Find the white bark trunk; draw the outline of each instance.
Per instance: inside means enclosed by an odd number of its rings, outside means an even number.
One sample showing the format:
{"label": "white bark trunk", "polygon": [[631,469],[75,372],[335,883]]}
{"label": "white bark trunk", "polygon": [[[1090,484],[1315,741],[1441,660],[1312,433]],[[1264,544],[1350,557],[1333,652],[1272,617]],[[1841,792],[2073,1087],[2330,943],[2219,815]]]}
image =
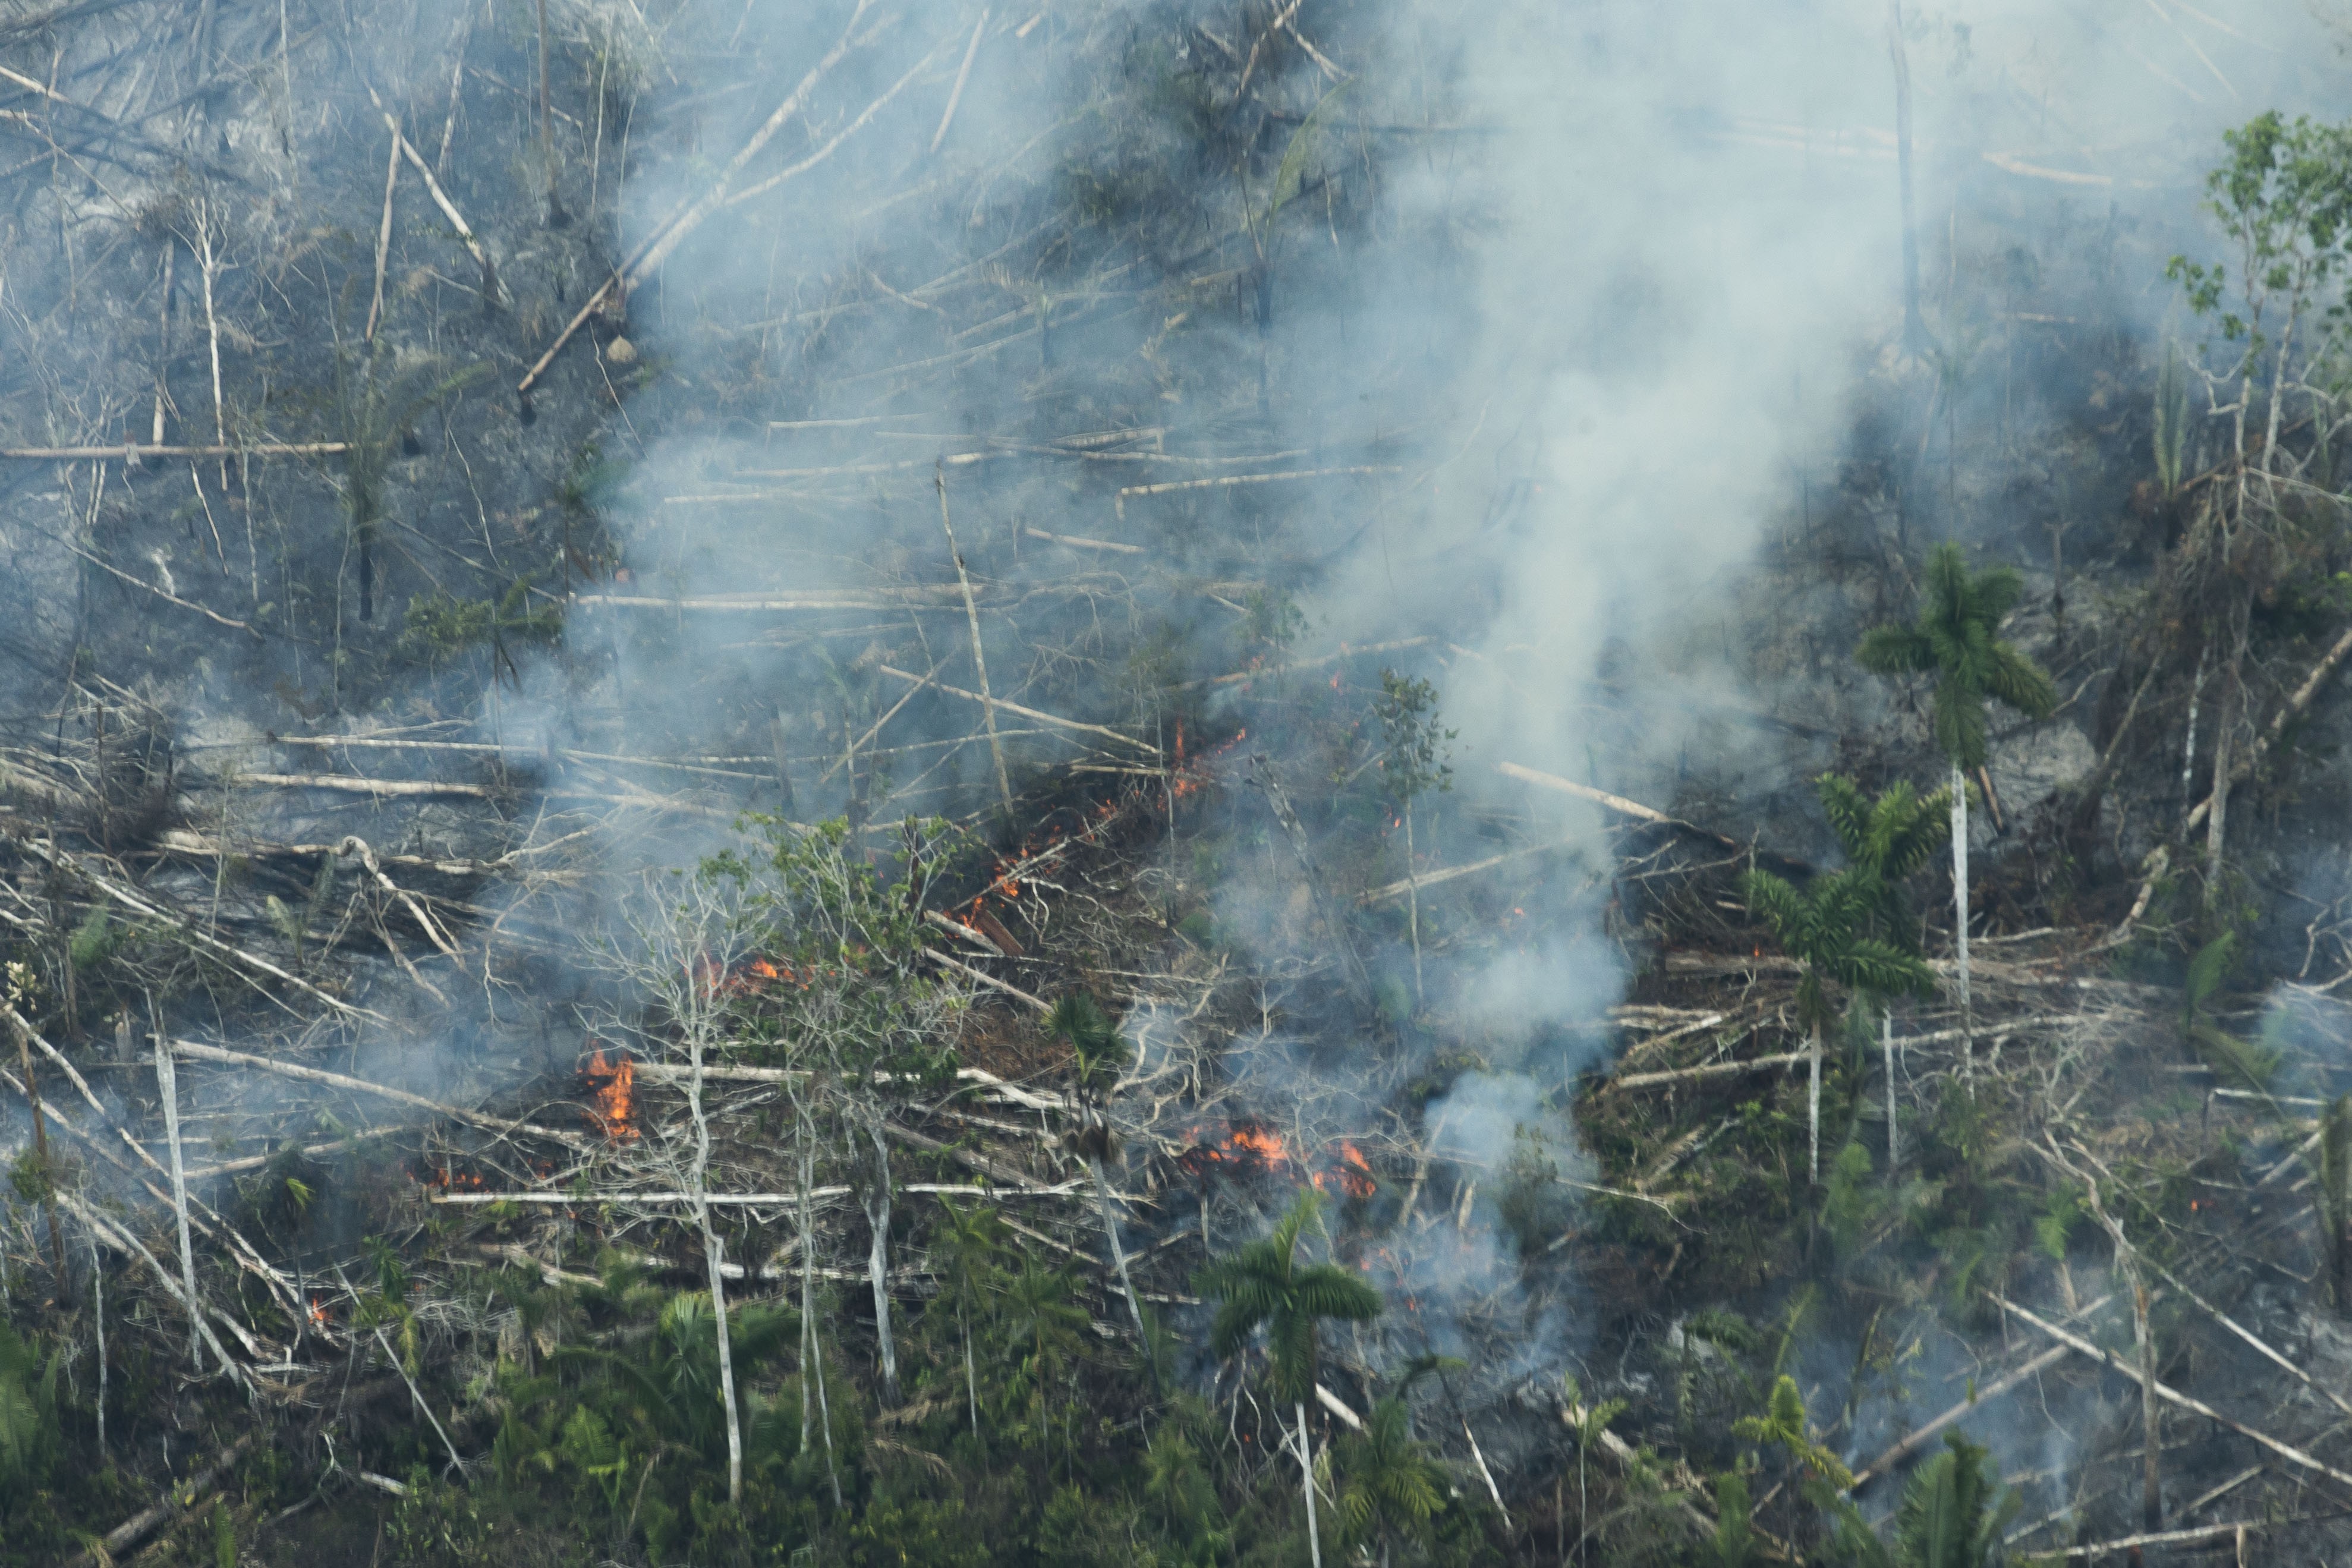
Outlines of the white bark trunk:
{"label": "white bark trunk", "polygon": [[1972,1024],[1969,950],[1968,818],[1965,778],[1957,762],[1951,768],[1951,826],[1956,917],[1955,947],[1957,990],[1961,1013],[1963,1079],[1973,1080],[1972,1046],[1967,1033]]}
{"label": "white bark trunk", "polygon": [[870,1230],[869,1273],[875,1308],[884,1403],[896,1407],[900,1398],[887,1280],[890,1166],[878,1119],[868,1129],[876,1151],[876,1180],[865,1202]]}
{"label": "white bark trunk", "polygon": [[1822,1047],[1821,1027],[1817,1022],[1810,1032],[1808,1058],[1809,1063],[1808,1101],[1809,1120],[1809,1170],[1811,1182],[1817,1186],[1820,1180],[1820,1109]]}
{"label": "white bark trunk", "polygon": [[689,1026],[690,1073],[688,1090],[689,1110],[696,1131],[696,1149],[689,1183],[704,1245],[713,1310],[721,1397],[725,1415],[729,1454],[730,1502],[740,1503],[742,1473],[742,1440],[731,1365],[731,1341],[725,1294],[723,1245],[711,1221],[709,1205],[704,1202],[710,1141],[703,1098],[704,1045],[701,1028]]}
{"label": "white bark trunk", "polygon": [[1321,1561],[1310,1447],[1304,1403],[1299,1401],[1295,1407],[1298,1427],[1299,1453],[1307,1512],[1311,1560],[1314,1568],[1321,1568]]}
{"label": "white bark trunk", "polygon": [[196,1321],[198,1298],[194,1279],[184,1159],[177,1103],[175,1063],[169,1043],[160,1032],[153,1037],[159,1093],[163,1107],[184,1288],[192,1320],[191,1361],[200,1372],[203,1366],[201,1324]]}
{"label": "white bark trunk", "polygon": [[800,1167],[800,1235],[802,1267],[801,1307],[803,1324],[801,1370],[802,1390],[802,1452],[807,1452],[810,1432],[810,1393],[813,1373],[816,1409],[825,1451],[829,1486],[836,1512],[844,1507],[835,1462],[821,1351],[813,1307],[814,1243],[810,1193],[814,1184],[814,1130],[803,1116]]}
{"label": "white bark trunk", "polygon": [[1415,853],[1411,803],[1408,799],[1402,811],[1407,849],[1407,889],[1410,930],[1415,976],[1415,998],[1417,1005],[1424,1000],[1423,961],[1418,921],[1417,879],[1417,858]]}
{"label": "white bark trunk", "polygon": [[1887,1131],[1888,1170],[1891,1175],[1899,1162],[1895,1046],[1890,1009],[1882,1013],[1882,1035],[1885,1085],[1885,1108]]}
{"label": "white bark trunk", "polygon": [[1090,1159],[1088,1164],[1096,1184],[1101,1218],[1108,1247],[1139,1336],[1139,1345],[1151,1369],[1155,1384],[1159,1382],[1159,1370],[1141,1312],[1139,1298],[1136,1293],[1119,1233],[1104,1169],[1099,1160]]}

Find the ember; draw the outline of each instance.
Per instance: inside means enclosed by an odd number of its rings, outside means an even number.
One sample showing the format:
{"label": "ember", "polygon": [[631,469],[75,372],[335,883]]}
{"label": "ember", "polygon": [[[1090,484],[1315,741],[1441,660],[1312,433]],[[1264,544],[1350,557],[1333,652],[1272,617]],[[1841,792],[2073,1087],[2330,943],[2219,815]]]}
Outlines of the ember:
{"label": "ember", "polygon": [[635,1070],[633,1059],[625,1053],[618,1054],[616,1061],[609,1061],[600,1047],[583,1071],[589,1083],[592,1106],[587,1114],[610,1138],[623,1142],[639,1137],[633,1104]]}

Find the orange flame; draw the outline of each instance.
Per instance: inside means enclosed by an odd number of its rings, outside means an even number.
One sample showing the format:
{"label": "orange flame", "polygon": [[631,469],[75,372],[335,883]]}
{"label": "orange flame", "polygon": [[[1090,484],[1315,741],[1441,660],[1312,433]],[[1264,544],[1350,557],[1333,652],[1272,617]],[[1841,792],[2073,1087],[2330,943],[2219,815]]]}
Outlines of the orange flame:
{"label": "orange flame", "polygon": [[634,1060],[624,1052],[615,1062],[609,1062],[603,1048],[597,1048],[583,1072],[590,1082],[593,1107],[588,1115],[615,1142],[628,1142],[640,1136],[635,1119],[633,1100],[635,1072]]}
{"label": "orange flame", "polygon": [[314,1295],[310,1299],[309,1316],[313,1324],[323,1326],[329,1323],[330,1320],[320,1298]]}

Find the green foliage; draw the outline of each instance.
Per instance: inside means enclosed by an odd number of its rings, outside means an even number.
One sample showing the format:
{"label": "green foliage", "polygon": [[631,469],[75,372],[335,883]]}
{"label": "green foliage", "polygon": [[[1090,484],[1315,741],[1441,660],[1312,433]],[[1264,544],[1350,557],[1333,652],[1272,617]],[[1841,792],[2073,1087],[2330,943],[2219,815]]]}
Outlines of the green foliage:
{"label": "green foliage", "polygon": [[238,1553],[234,1522],[225,1501],[215,1499],[211,1512],[210,1522],[215,1568],[238,1568]]}
{"label": "green foliage", "polygon": [[1300,1258],[1301,1234],[1319,1216],[1320,1194],[1307,1188],[1270,1234],[1226,1258],[1214,1260],[1196,1275],[1195,1289],[1221,1302],[1211,1329],[1211,1349],[1220,1358],[1236,1354],[1262,1325],[1267,1331],[1270,1379],[1276,1397],[1287,1405],[1311,1400],[1317,1377],[1317,1325],[1323,1318],[1368,1321],[1384,1310],[1380,1293],[1351,1271],[1332,1263],[1303,1264]]}
{"label": "green foliage", "polygon": [[1893,942],[1867,934],[1885,905],[1883,883],[1856,868],[1815,877],[1801,892],[1771,872],[1751,869],[1742,876],[1741,888],[1749,909],[1763,921],[1788,953],[1805,967],[1797,993],[1797,1023],[1807,1030],[1827,1026],[1832,1016],[1827,986],[1832,983],[1884,995],[1930,993],[1933,975],[1920,958]]}
{"label": "green foliage", "polygon": [[2047,674],[1996,635],[1998,626],[2022,594],[2022,578],[2013,569],[2000,567],[1971,574],[1958,545],[1948,542],[1936,547],[1926,563],[1922,604],[1915,625],[1874,627],[1861,642],[1856,657],[1865,668],[1884,675],[1917,674],[1934,676],[1933,718],[1936,741],[1953,763],[1964,770],[1982,766],[1986,759],[1989,738],[1987,702],[1996,700],[2034,719],[2046,718],[2056,708],[2057,693]]}
{"label": "green foliage", "polygon": [[1381,691],[1373,707],[1383,735],[1377,764],[1389,795],[1405,807],[1430,790],[1450,791],[1453,771],[1444,759],[1445,747],[1459,732],[1443,727],[1436,714],[1436,689],[1427,679],[1405,678],[1392,669],[1381,670]]}
{"label": "green foliage", "polygon": [[2237,933],[2226,931],[2198,951],[2188,966],[2183,987],[2183,1032],[2193,1050],[2224,1082],[2263,1094],[2285,1060],[2286,1051],[2278,1036],[2285,1022],[2278,1014],[2265,1019],[2262,1037],[2249,1042],[2211,1025],[2205,1016],[2208,1006],[2226,983],[2237,957]]}
{"label": "green foliage", "polygon": [[86,972],[94,969],[112,955],[118,945],[118,929],[110,921],[104,906],[94,906],[72,932],[69,942],[69,952],[73,965],[79,971]]}
{"label": "green foliage", "polygon": [[562,614],[552,603],[533,608],[529,578],[516,578],[499,599],[462,600],[440,591],[410,599],[398,647],[401,656],[434,668],[443,667],[468,652],[488,647],[494,674],[520,681],[511,649],[514,645],[551,645],[562,630]]}
{"label": "green foliage", "polygon": [[1895,1196],[1872,1180],[1874,1166],[1870,1151],[1857,1140],[1846,1142],[1831,1161],[1824,1184],[1822,1217],[1840,1254],[1851,1253],[1866,1232],[1891,1211]]}
{"label": "green foliage", "polygon": [[1923,869],[1949,839],[1950,791],[1947,785],[1921,796],[1907,781],[1897,781],[1872,801],[1849,779],[1825,773],[1815,783],[1824,813],[1848,862],[1848,868],[1869,892],[1865,931],[1916,954],[1919,950],[1917,923],[1902,894],[1901,882]]}
{"label": "green foliage", "polygon": [[1988,1451],[1955,1431],[1946,1436],[1946,1450],[1921,1465],[1911,1476],[1896,1517],[1896,1561],[1901,1568],[1990,1568],[2003,1560],[2002,1537],[2021,1505],[2019,1498],[2000,1488]]}
{"label": "green foliage", "polygon": [[2152,443],[2158,481],[2164,495],[2168,498],[2178,491],[2183,476],[2189,417],[2189,379],[2178,342],[2168,338],[2164,358],[2153,396]]}
{"label": "green foliage", "polygon": [[5,1322],[0,1321],[0,1495],[15,1502],[46,1480],[62,1445],[58,1425],[57,1384],[65,1360],[62,1346],[45,1360]]}
{"label": "green foliage", "polygon": [[2247,345],[2242,364],[2249,365],[2265,343],[2264,317],[2278,307],[2297,313],[2345,265],[2347,237],[2352,235],[2352,129],[2318,124],[2301,115],[2290,121],[2273,110],[2222,134],[2229,156],[2208,174],[2206,208],[2239,251],[2235,290],[2224,263],[2200,264],[2176,254],[2167,267],[2167,276],[2181,284],[2189,307],[2199,315],[2216,318],[2224,340]]}
{"label": "green foliage", "polygon": [[1752,1504],[1747,1479],[1736,1469],[1717,1477],[1714,1487],[1717,1526],[1709,1546],[1708,1568],[1748,1568],[1755,1559],[1755,1533],[1750,1520]]}
{"label": "green foliage", "polygon": [[2036,1247],[2054,1263],[2065,1260],[2073,1236],[2088,1213],[2080,1192],[2070,1185],[2051,1190],[2032,1224]]}
{"label": "green foliage", "polygon": [[1417,1542],[1426,1539],[1433,1519],[1445,1505],[1448,1479],[1411,1435],[1410,1416],[1402,1399],[1392,1397],[1377,1402],[1365,1420],[1363,1432],[1345,1435],[1331,1451],[1330,1465],[1338,1481],[1336,1522],[1341,1542],[1349,1543],[1397,1539]]}
{"label": "green foliage", "polygon": [[1761,1414],[1740,1418],[1734,1426],[1735,1435],[1747,1442],[1780,1449],[1803,1476],[1824,1482],[1832,1489],[1841,1493],[1852,1486],[1852,1475],[1832,1453],[1815,1439],[1808,1424],[1803,1398],[1793,1377],[1783,1373],[1777,1379]]}
{"label": "green foliage", "polygon": [[1084,1093],[1098,1096],[1108,1091],[1131,1058],[1131,1050],[1091,994],[1076,991],[1058,999],[1046,1020],[1048,1032],[1066,1044],[1072,1051],[1072,1068],[1077,1088]]}

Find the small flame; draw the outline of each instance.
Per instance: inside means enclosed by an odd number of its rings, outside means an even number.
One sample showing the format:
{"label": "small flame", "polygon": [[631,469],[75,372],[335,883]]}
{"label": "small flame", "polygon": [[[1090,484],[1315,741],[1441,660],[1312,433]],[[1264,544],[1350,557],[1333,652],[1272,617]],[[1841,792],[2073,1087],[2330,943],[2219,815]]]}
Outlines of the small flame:
{"label": "small flame", "polygon": [[320,1297],[314,1295],[310,1299],[309,1316],[314,1325],[325,1326],[331,1321]]}
{"label": "small flame", "polygon": [[635,1073],[634,1059],[621,1052],[616,1062],[608,1060],[603,1048],[596,1049],[583,1072],[590,1082],[593,1108],[588,1114],[614,1142],[631,1142],[640,1135],[635,1120],[633,1100]]}

